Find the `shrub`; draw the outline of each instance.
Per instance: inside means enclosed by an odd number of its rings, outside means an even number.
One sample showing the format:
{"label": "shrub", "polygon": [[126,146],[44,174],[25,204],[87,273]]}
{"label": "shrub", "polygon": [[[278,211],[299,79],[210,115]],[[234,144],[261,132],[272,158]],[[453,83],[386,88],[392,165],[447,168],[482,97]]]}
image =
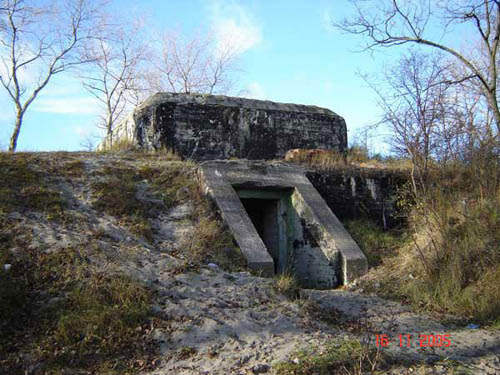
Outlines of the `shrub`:
{"label": "shrub", "polygon": [[408,291],[414,300],[423,300],[428,305],[433,304],[453,313],[485,321],[498,319],[500,315],[500,302],[498,288],[491,288],[492,282],[498,281],[500,265],[500,199],[493,197],[479,201],[465,201],[447,196],[441,197],[435,195],[432,200],[422,205],[420,211],[414,214],[413,221],[417,229],[427,240],[421,244],[415,242],[417,260],[419,264],[417,270],[420,280],[409,283],[403,290]]}
{"label": "shrub", "polygon": [[274,287],[277,292],[286,296],[291,299],[296,299],[300,297],[300,288],[299,284],[296,279],[292,274],[288,273],[283,273],[278,275],[275,279]]}

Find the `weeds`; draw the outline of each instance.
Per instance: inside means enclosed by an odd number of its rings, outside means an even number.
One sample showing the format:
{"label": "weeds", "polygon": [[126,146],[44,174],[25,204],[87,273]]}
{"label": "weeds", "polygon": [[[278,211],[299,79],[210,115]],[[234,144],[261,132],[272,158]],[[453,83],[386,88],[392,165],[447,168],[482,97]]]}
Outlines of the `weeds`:
{"label": "weeds", "polygon": [[117,140],[112,141],[110,145],[109,138],[104,138],[105,146],[101,152],[132,152],[137,150],[137,146],[134,142],[134,141],[126,138],[122,138]]}
{"label": "weeds", "polygon": [[279,293],[284,295],[293,300],[300,298],[300,291],[301,289],[296,279],[292,274],[288,273],[283,273],[276,276],[274,285],[274,289]]}
{"label": "weeds", "polygon": [[216,264],[223,269],[232,272],[240,271],[246,268],[246,260],[240,250],[234,243],[231,233],[221,225],[218,220],[213,217],[201,215],[196,218],[194,229],[189,238],[185,239],[182,245],[183,251],[186,257],[186,264],[196,266],[212,262]]}
{"label": "weeds", "polygon": [[81,160],[74,160],[67,162],[62,166],[61,170],[62,174],[66,176],[67,177],[80,177],[84,174],[85,168],[85,163]]}
{"label": "weeds", "polygon": [[15,155],[0,153],[0,181],[2,181],[0,188],[0,215],[4,214],[17,210],[22,211],[28,209],[44,213],[49,220],[60,219],[63,217],[63,213],[66,203],[60,192],[50,189],[44,181],[43,174],[35,169],[34,166],[39,160],[33,157],[22,154]]}
{"label": "weeds", "polygon": [[387,368],[384,355],[376,349],[357,340],[347,340],[340,343],[331,343],[323,351],[317,348],[310,350],[303,350],[296,353],[292,361],[279,363],[275,367],[276,374],[281,375],[307,375],[311,374],[326,375],[338,375],[372,374],[377,370],[382,370]]}
{"label": "weeds", "polygon": [[168,148],[164,147],[157,150],[142,150],[133,140],[122,138],[118,140],[113,142],[111,146],[109,146],[109,142],[107,139],[105,140],[106,144],[104,148],[99,153],[123,153],[128,155],[132,155],[142,158],[140,159],[149,158],[154,158],[165,161],[180,161],[181,157],[172,150]]}
{"label": "weeds", "polygon": [[[37,361],[48,373],[65,368],[96,369],[120,357],[121,369],[130,369],[132,360],[148,354],[142,335],[136,328],[148,323],[151,293],[140,284],[119,274],[99,272],[87,259],[89,245],[81,248],[68,248],[52,253],[46,253],[25,249],[25,256],[13,263],[8,277],[13,285],[18,285],[23,291],[15,297],[15,314],[11,312],[9,324],[2,327],[3,333],[0,339],[0,365],[14,373],[19,365],[10,354],[13,349],[11,342],[18,342],[24,346],[24,350],[32,349]],[[12,298],[12,294],[6,294],[2,284],[1,299]],[[28,337],[31,343],[24,343]]]}
{"label": "weeds", "polygon": [[111,215],[119,217],[130,216],[139,216],[144,217],[147,213],[146,206],[136,198],[138,177],[132,169],[115,169],[112,171],[105,171],[105,173],[109,173],[108,177],[104,180],[92,183],[91,187],[92,189],[93,207],[98,210],[103,211]]}
{"label": "weeds", "polygon": [[70,351],[75,350],[81,358],[98,351],[102,356],[122,355],[129,350],[128,346],[140,337],[135,328],[147,322],[150,299],[149,292],[140,285],[120,275],[106,275],[98,273],[93,273],[87,277],[81,279],[70,290],[67,300],[63,303],[64,311],[59,317],[52,335],[43,343],[49,348],[55,345],[62,345]]}
{"label": "weeds", "polygon": [[399,170],[410,170],[411,164],[405,159],[384,158],[376,157],[370,158],[368,152],[365,148],[357,146],[353,146],[344,153],[340,153],[336,151],[328,150],[312,150],[302,149],[290,150],[285,157],[285,160],[309,166],[310,167],[322,170],[341,169],[352,167],[364,167]]}
{"label": "weeds", "polygon": [[[498,287],[500,280],[500,190],[493,191],[492,186],[485,184],[477,184],[469,167],[454,164],[440,170],[431,170],[425,191],[419,191],[419,195],[410,199],[404,198],[405,206],[409,213],[409,222],[411,235],[393,236],[388,233],[373,231],[373,225],[361,222],[346,223],[347,228],[366,253],[372,264],[380,264],[379,250],[385,261],[377,281],[384,285],[378,292],[385,295],[403,299],[411,303],[417,308],[449,313],[474,321],[495,325],[500,319],[500,292]],[[373,249],[377,249],[377,253],[373,255]]]}
{"label": "weeds", "polygon": [[368,219],[358,219],[354,220],[350,220],[343,223],[347,230],[360,247],[367,258],[369,266],[373,267],[382,264],[383,260],[397,254],[397,249],[401,247],[408,239],[405,231],[391,230],[385,230]]}
{"label": "weeds", "polygon": [[423,302],[427,305],[436,304],[443,310],[482,321],[490,321],[500,318],[500,290],[492,285],[500,285],[500,198],[491,198],[476,202],[458,201],[450,197],[441,200],[435,193],[433,200],[423,206],[419,212],[415,212],[413,218],[416,231],[427,240],[415,241],[415,257],[419,266],[415,270],[419,278],[401,288],[414,300]]}
{"label": "weeds", "polygon": [[194,165],[186,162],[173,162],[165,166],[160,167],[149,164],[146,164],[140,167],[138,173],[142,178],[150,180],[153,186],[159,193],[166,207],[170,208],[186,200],[193,200],[195,203],[201,199],[197,194],[198,184],[195,174]]}

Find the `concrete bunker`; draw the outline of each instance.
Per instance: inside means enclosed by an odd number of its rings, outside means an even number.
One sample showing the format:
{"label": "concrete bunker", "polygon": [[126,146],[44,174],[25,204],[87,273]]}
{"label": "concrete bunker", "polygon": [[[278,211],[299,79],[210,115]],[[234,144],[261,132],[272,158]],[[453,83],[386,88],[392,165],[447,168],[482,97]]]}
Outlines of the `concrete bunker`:
{"label": "concrete bunker", "polygon": [[305,287],[326,289],[350,282],[367,271],[367,259],[300,169],[281,163],[275,163],[240,161],[212,161],[203,163],[198,170],[205,190],[214,200],[248,262],[248,266],[266,276],[284,272],[292,272]]}
{"label": "concrete bunker", "polygon": [[195,160],[214,160],[231,158],[269,160],[284,157],[288,150],[297,148],[333,150],[344,152],[347,148],[347,129],[344,119],[329,109],[312,106],[215,95],[174,93],[157,93],[142,103],[126,118],[115,127],[112,137],[106,137],[98,148],[103,150],[112,146],[112,142],[126,141],[143,150],[157,150],[166,148],[185,158]]}

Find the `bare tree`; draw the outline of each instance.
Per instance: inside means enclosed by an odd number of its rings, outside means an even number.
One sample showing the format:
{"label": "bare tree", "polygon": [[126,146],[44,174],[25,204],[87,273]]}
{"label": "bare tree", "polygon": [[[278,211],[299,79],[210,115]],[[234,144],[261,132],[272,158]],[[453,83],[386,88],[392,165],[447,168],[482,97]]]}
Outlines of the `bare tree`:
{"label": "bare tree", "polygon": [[149,83],[150,91],[164,91],[190,93],[190,92],[227,94],[235,86],[234,75],[238,70],[238,61],[239,51],[230,43],[216,43],[215,39],[210,36],[203,37],[199,35],[187,40],[177,33],[170,32],[165,35],[161,43],[161,54],[157,59],[156,66],[157,72],[150,72],[147,76]]}
{"label": "bare tree", "polygon": [[[459,77],[459,81],[473,80],[486,99],[495,122],[497,135],[500,131],[500,112],[497,95],[498,69],[498,55],[500,39],[500,0],[469,0],[447,1],[412,0],[350,0],[356,6],[356,16],[336,25],[347,32],[366,36],[368,41],[365,47],[369,49],[376,47],[389,47],[411,43],[425,46],[445,52],[463,67],[463,76]],[[467,29],[467,36],[476,39],[479,47],[464,51],[456,48],[450,43],[445,42],[453,31],[458,36],[457,28]],[[435,38],[430,34],[436,31],[436,25],[440,26],[443,34]],[[468,43],[469,48],[476,45]]]}
{"label": "bare tree", "polygon": [[0,82],[14,105],[16,115],[13,132],[10,139],[9,151],[15,152],[24,116],[29,107],[54,76],[86,62],[82,60],[80,54],[83,42],[89,39],[92,33],[98,34],[95,24],[97,11],[90,0],[71,0],[60,2],[17,0],[4,0],[1,4],[2,26],[0,30],[0,56],[2,64]]}
{"label": "bare tree", "polygon": [[98,137],[94,134],[90,133],[82,136],[79,144],[85,151],[90,152],[94,151],[98,142]]}
{"label": "bare tree", "polygon": [[112,145],[113,132],[117,124],[122,118],[124,113],[129,106],[135,104],[139,95],[138,77],[140,65],[143,61],[146,51],[139,32],[140,24],[129,29],[121,28],[97,36],[87,52],[88,59],[93,61],[88,72],[84,76],[84,87],[103,104],[104,114],[99,125],[105,129],[107,142]]}
{"label": "bare tree", "polygon": [[[411,175],[414,194],[417,195],[420,189],[424,189],[431,159],[437,160],[446,157],[447,149],[442,146],[443,140],[448,134],[451,122],[449,117],[453,110],[453,103],[450,99],[448,91],[450,86],[442,80],[446,76],[447,66],[438,55],[431,56],[414,51],[411,51],[393,67],[385,72],[383,79],[385,86],[372,81],[365,76],[365,80],[378,95],[378,103],[384,113],[381,123],[388,125],[393,135],[392,139],[395,150],[398,154],[409,157],[412,163],[412,171]],[[387,87],[387,91],[380,88]]]}

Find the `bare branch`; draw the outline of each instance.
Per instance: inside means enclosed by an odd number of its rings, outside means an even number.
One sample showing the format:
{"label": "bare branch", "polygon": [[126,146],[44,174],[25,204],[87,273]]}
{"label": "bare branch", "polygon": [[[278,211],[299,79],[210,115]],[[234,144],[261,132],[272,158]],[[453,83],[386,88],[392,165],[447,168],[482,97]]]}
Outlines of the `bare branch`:
{"label": "bare branch", "polygon": [[[463,77],[458,77],[457,80],[473,80],[481,90],[495,119],[497,135],[500,131],[500,111],[497,98],[498,64],[498,53],[500,42],[500,2],[488,0],[479,1],[475,0],[442,3],[423,0],[383,0],[373,1],[351,0],[355,7],[356,15],[335,26],[349,33],[366,36],[365,50],[377,47],[390,47],[408,44],[416,44],[444,52],[454,59],[465,68]],[[432,34],[427,34],[427,30],[429,24],[436,26],[441,24],[444,33],[452,25],[460,24],[469,29],[471,37],[475,36],[479,43],[476,52],[486,55],[486,59],[479,59],[472,52],[460,50],[442,41],[432,38]]]}
{"label": "bare branch", "polygon": [[94,9],[92,0],[70,0],[62,3],[46,1],[41,5],[34,5],[30,2],[22,0],[3,0],[0,11],[4,14],[6,22],[0,24],[0,54],[4,68],[0,77],[0,82],[8,94],[15,108],[16,119],[9,147],[9,151],[15,151],[24,116],[30,106],[49,83],[54,76],[86,63],[86,59],[81,59],[79,51],[97,28],[94,21],[97,14],[98,4]]}
{"label": "bare branch", "polygon": [[82,76],[84,87],[103,104],[103,113],[101,126],[106,130],[107,141],[112,145],[113,133],[117,124],[121,120],[122,116],[128,105],[130,96],[139,96],[135,84],[140,66],[146,56],[145,41],[140,42],[139,30],[141,25],[137,23],[130,28],[123,26],[119,28],[110,29],[102,35],[97,36],[89,47],[87,53],[88,59],[93,61],[87,74]]}
{"label": "bare branch", "polygon": [[156,59],[156,71],[149,71],[146,75],[150,92],[159,91],[213,93],[227,94],[234,85],[234,76],[238,69],[238,52],[234,45],[217,43],[212,37],[199,34],[187,40],[177,33],[171,32],[164,35],[161,44],[161,56]]}

